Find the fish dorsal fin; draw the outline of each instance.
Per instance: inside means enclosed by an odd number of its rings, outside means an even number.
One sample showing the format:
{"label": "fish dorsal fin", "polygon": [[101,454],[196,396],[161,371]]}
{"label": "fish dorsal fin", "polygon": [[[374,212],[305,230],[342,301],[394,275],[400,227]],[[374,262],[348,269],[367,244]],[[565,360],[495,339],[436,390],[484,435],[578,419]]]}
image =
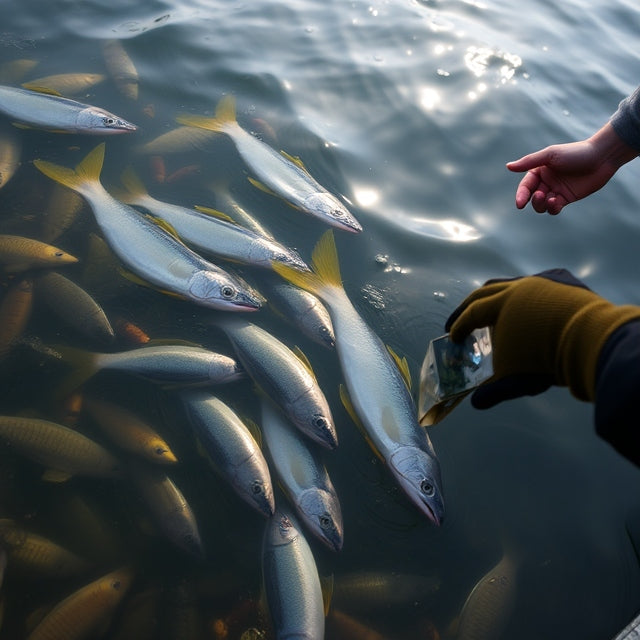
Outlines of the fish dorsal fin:
{"label": "fish dorsal fin", "polygon": [[243,422],[258,445],[261,450],[263,446],[263,441],[262,432],[259,426],[255,421],[250,418],[242,418],[242,422]]}
{"label": "fish dorsal fin", "polygon": [[126,189],[131,195],[135,196],[148,195],[148,192],[141,180],[132,167],[128,166],[122,173],[121,178],[122,183]]}
{"label": "fish dorsal fin", "polygon": [[145,217],[152,222],[169,234],[177,240],[182,242],[181,238],[174,227],[170,223],[163,219],[149,214],[145,214]]}
{"label": "fish dorsal fin", "polygon": [[175,338],[153,338],[144,344],[145,347],[154,346],[179,346],[192,347],[203,348],[202,344],[187,340]]}
{"label": "fish dorsal fin", "polygon": [[252,177],[248,177],[249,182],[255,187],[268,194],[273,196],[280,197],[275,192],[261,182]]}
{"label": "fish dorsal fin", "polygon": [[339,393],[342,404],[365,439],[374,453],[380,460],[384,462],[384,458],[381,454],[368,435],[362,422],[356,412],[346,387],[341,383],[339,386]]}
{"label": "fish dorsal fin", "polygon": [[334,573],[320,578],[321,588],[323,599],[324,611],[325,617],[328,615],[330,608],[334,590]]}
{"label": "fish dorsal fin", "polygon": [[231,223],[237,226],[241,226],[232,218],[227,214],[212,208],[207,207],[198,205],[195,205],[194,208],[199,212],[212,217],[218,219]]}
{"label": "fish dorsal fin", "polygon": [[64,97],[59,92],[53,89],[40,85],[36,85],[29,83],[24,83],[22,86],[28,90],[43,94],[50,95],[58,97]]}
{"label": "fish dorsal fin", "polygon": [[122,267],[118,267],[118,271],[121,276],[133,283],[151,289],[183,301],[185,297],[171,291],[160,288],[142,278],[136,274]]}
{"label": "fish dorsal fin", "polygon": [[313,378],[317,381],[315,373],[311,364],[308,358],[305,353],[297,345],[293,347],[293,351],[296,356],[305,367]]}
{"label": "fish dorsal fin", "polygon": [[386,347],[396,364],[404,380],[408,390],[411,391],[412,387],[412,381],[408,363],[406,357],[399,358],[401,357],[387,344]]}
{"label": "fish dorsal fin", "polygon": [[289,154],[283,150],[280,150],[281,155],[306,173],[309,174],[309,173],[302,160],[298,156],[294,156]]}

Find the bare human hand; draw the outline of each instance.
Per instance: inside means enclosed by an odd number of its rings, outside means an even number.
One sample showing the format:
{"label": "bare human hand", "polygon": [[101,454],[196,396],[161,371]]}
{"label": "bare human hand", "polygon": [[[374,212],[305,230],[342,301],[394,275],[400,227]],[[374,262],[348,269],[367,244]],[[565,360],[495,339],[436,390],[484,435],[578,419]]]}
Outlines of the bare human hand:
{"label": "bare human hand", "polygon": [[547,212],[552,215],[557,215],[566,205],[586,197],[603,187],[622,165],[636,157],[638,153],[622,141],[617,135],[611,125],[607,124],[595,134],[586,140],[563,144],[555,144],[525,156],[506,165],[509,170],[516,172],[528,171],[516,190],[516,207],[522,210],[530,200],[534,210],[540,213]]}

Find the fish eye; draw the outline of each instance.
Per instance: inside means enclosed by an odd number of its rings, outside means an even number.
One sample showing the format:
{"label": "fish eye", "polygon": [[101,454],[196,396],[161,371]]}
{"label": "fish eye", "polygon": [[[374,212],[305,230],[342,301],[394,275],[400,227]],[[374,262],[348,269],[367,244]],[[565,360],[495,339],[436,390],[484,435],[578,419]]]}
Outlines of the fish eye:
{"label": "fish eye", "polygon": [[254,481],[251,486],[251,490],[254,495],[258,495],[262,493],[263,491],[262,484],[258,481]]}
{"label": "fish eye", "polygon": [[158,455],[162,455],[167,452],[167,449],[163,447],[159,446],[155,449],[155,453]]}
{"label": "fish eye", "polygon": [[230,299],[234,297],[236,292],[234,288],[232,286],[228,285],[223,285],[221,288],[221,293],[222,297],[226,299]]}
{"label": "fish eye", "polygon": [[54,254],[55,257],[61,257],[63,256],[63,252],[61,251],[56,251]]}
{"label": "fish eye", "polygon": [[326,529],[330,529],[332,522],[331,518],[327,515],[323,515],[319,517],[319,523],[321,528],[326,530]]}
{"label": "fish eye", "polygon": [[112,588],[117,590],[119,589],[121,585],[121,581],[120,580],[116,580],[112,582],[111,586]]}
{"label": "fish eye", "polygon": [[326,428],[328,423],[326,419],[322,416],[314,416],[313,421],[313,426],[320,429]]}
{"label": "fish eye", "polygon": [[107,126],[113,126],[116,122],[114,118],[108,117],[104,117],[103,119],[103,123]]}
{"label": "fish eye", "polygon": [[420,488],[423,494],[424,493],[427,497],[431,497],[435,494],[435,489],[433,485],[427,480],[423,480],[420,485]]}

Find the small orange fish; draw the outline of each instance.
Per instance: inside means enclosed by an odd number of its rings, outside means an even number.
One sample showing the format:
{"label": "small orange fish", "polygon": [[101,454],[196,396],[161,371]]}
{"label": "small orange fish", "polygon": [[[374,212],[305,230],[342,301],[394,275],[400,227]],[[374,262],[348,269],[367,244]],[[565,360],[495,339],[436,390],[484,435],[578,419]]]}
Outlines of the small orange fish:
{"label": "small orange fish", "polygon": [[117,335],[124,338],[133,345],[140,345],[148,343],[150,341],[150,337],[137,325],[130,321],[118,315],[114,320],[113,324]]}
{"label": "small orange fish", "polygon": [[166,169],[164,159],[161,155],[153,155],[150,159],[151,168],[153,173],[154,180],[158,183],[162,183],[165,182],[166,176]]}

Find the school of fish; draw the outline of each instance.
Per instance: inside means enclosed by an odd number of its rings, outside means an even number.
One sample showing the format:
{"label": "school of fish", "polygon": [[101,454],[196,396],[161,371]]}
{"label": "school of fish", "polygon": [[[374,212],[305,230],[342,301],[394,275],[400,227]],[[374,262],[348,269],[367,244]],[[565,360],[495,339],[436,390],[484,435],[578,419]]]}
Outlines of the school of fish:
{"label": "school of fish", "polygon": [[[339,555],[350,534],[340,505],[340,485],[332,481],[325,462],[340,446],[341,429],[358,428],[409,507],[433,527],[445,519],[445,496],[438,457],[426,430],[419,425],[407,361],[388,348],[358,310],[358,303],[343,286],[338,253],[364,228],[344,201],[318,182],[298,158],[277,150],[244,127],[236,113],[236,95],[220,96],[213,118],[175,110],[175,128],[149,141],[138,125],[99,106],[74,99],[107,82],[133,106],[139,98],[141,78],[122,41],[104,41],[101,73],[64,73],[35,77],[36,60],[0,60],[0,199],[27,170],[50,191],[34,234],[0,227],[0,354],[6,378],[37,368],[42,385],[30,405],[17,392],[0,416],[0,457],[7,463],[0,480],[27,490],[0,503],[0,638],[63,640],[138,638],[362,640],[393,637],[363,620],[362,602],[409,603],[434,597],[440,582],[431,576],[365,572],[324,575],[316,561],[317,550]],[[165,156],[182,151],[200,151],[220,137],[230,140],[253,185],[303,214],[330,227],[318,236],[309,264],[237,201],[223,180],[209,186],[216,196],[217,209],[198,202],[170,202],[153,196],[153,185],[188,179],[194,169],[187,166],[167,175]],[[223,504],[228,513],[249,511],[262,544],[256,549],[262,581],[250,596],[238,601],[236,581],[216,585],[197,570],[217,557],[222,538],[245,535],[207,512]],[[451,637],[494,640],[504,628],[513,605],[516,563],[506,556],[469,595]],[[337,425],[329,398],[310,360],[297,345],[285,344],[272,329],[279,322],[291,323],[302,338],[333,353],[342,375],[335,388],[353,423]],[[173,308],[213,310],[205,330],[186,339],[171,338]],[[131,164],[106,178],[111,135],[136,139]],[[127,300],[142,300],[149,317],[167,318],[165,334],[148,335]],[[50,136],[50,157],[26,157],[22,135]],[[255,406],[236,406],[226,395],[236,385],[251,385]],[[140,560],[152,548],[173,567],[164,583],[161,568]],[[105,139],[69,154],[64,135]],[[54,513],[57,527],[47,527],[47,517],[23,508],[41,490],[42,513]],[[434,639],[447,636],[426,620],[413,637]],[[30,599],[17,599],[11,589],[22,584],[38,585]],[[222,603],[203,621],[203,593]],[[68,234],[82,235],[80,251],[64,249]],[[195,478],[210,487],[209,496],[194,491]],[[150,104],[138,113],[154,116]]]}

